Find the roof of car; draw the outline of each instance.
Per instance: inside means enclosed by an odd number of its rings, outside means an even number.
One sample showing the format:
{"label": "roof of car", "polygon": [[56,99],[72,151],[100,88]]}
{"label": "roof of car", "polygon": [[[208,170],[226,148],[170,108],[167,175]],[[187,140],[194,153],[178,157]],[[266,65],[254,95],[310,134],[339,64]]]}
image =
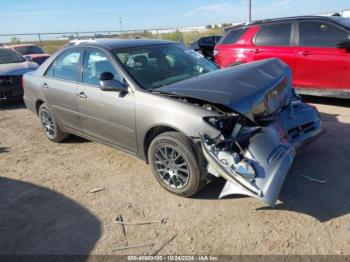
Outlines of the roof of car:
{"label": "roof of car", "polygon": [[175,42],[165,40],[151,39],[96,39],[96,41],[79,45],[80,46],[101,46],[108,49],[119,49],[137,47],[155,45],[166,44],[170,44]]}
{"label": "roof of car", "polygon": [[346,19],[346,18],[339,16],[325,16],[315,15],[313,16],[298,16],[288,17],[276,18],[259,20],[253,21],[249,23],[244,23],[225,28],[225,31],[230,30],[230,29],[245,26],[258,25],[266,23],[280,22],[287,21],[293,21],[317,19],[323,20],[334,21],[336,22],[342,19]]}
{"label": "roof of car", "polygon": [[6,47],[11,48],[19,47],[30,46],[38,46],[34,44],[14,44],[12,45],[6,45]]}

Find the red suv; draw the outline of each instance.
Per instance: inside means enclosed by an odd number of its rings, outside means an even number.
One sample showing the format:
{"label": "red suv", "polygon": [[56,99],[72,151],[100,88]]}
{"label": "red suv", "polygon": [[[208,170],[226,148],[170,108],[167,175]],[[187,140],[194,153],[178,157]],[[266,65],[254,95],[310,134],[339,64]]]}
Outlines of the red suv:
{"label": "red suv", "polygon": [[233,27],[228,29],[216,46],[214,52],[215,60],[219,66],[223,68],[243,63],[274,57],[278,57],[286,63],[292,68],[293,76],[293,86],[302,94],[348,98],[350,98],[350,19],[339,17],[325,17],[314,16],[310,17],[297,17],[278,19],[260,21]]}

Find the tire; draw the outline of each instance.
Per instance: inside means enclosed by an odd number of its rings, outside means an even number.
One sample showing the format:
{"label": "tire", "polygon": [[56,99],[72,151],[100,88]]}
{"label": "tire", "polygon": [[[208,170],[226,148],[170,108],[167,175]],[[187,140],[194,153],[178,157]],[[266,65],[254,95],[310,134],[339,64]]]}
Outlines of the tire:
{"label": "tire", "polygon": [[[185,197],[190,197],[199,192],[202,187],[206,184],[201,175],[201,171],[202,169],[198,161],[198,154],[189,138],[177,132],[165,132],[156,137],[150,144],[148,152],[148,159],[155,177],[158,182],[168,191],[174,194]],[[168,163],[167,161],[165,156],[168,156]],[[182,171],[186,169],[188,173]],[[177,160],[169,160],[171,158]],[[184,182],[184,177],[187,180]]]}
{"label": "tire", "polygon": [[44,102],[39,108],[38,114],[40,122],[41,122],[42,128],[46,136],[50,141],[57,142],[61,142],[68,138],[69,134],[66,133],[62,131],[53,117],[52,114]]}

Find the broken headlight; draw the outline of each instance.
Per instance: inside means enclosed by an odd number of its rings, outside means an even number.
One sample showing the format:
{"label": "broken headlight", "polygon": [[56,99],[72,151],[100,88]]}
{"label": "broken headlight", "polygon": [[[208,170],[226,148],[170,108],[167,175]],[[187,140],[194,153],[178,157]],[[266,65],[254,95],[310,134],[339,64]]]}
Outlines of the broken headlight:
{"label": "broken headlight", "polygon": [[237,118],[233,116],[210,116],[208,117],[204,117],[203,119],[209,124],[215,128],[219,130],[224,134],[230,134],[234,126],[237,121]]}

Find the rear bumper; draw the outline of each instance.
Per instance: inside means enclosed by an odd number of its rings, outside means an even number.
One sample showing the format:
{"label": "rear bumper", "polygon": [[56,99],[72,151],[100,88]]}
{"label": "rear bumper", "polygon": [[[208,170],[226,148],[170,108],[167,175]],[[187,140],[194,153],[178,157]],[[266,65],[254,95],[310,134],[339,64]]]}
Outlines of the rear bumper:
{"label": "rear bumper", "polygon": [[267,126],[261,127],[261,130],[249,139],[249,143],[244,153],[247,160],[253,167],[255,171],[255,177],[252,179],[245,178],[239,174],[224,160],[219,159],[219,155],[213,147],[207,144],[204,137],[202,135],[202,150],[209,164],[209,170],[213,170],[217,174],[228,180],[220,195],[222,197],[233,194],[241,194],[251,196],[264,202],[270,206],[274,206],[277,199],[285,178],[293,162],[296,150],[295,149],[317,138],[323,131],[320,115],[314,107],[297,101],[294,105],[282,112],[276,117],[276,121]]}

